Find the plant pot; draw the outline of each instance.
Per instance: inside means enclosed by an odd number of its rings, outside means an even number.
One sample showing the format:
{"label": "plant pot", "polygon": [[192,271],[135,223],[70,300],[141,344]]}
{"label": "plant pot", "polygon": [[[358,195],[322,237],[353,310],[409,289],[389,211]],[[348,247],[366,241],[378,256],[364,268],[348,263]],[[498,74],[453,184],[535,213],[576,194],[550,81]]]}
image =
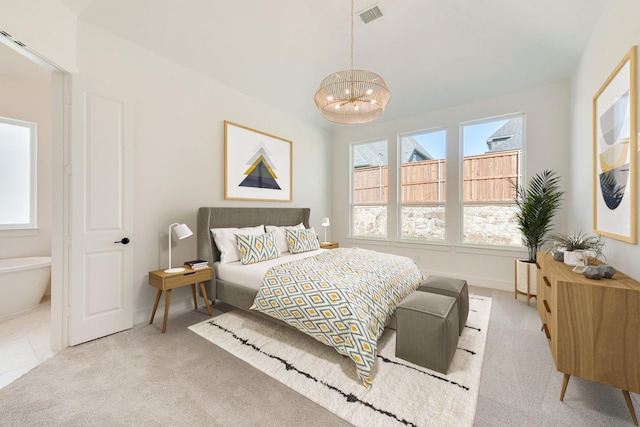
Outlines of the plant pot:
{"label": "plant pot", "polygon": [[527,305],[529,305],[529,300],[537,295],[537,268],[536,263],[530,262],[527,260],[515,260],[515,299],[517,299],[518,295],[525,295],[527,298]]}
{"label": "plant pot", "polygon": [[583,258],[585,255],[588,256],[590,255],[588,251],[580,250],[576,250],[572,251],[564,251],[564,264],[571,266],[575,266],[582,263]]}

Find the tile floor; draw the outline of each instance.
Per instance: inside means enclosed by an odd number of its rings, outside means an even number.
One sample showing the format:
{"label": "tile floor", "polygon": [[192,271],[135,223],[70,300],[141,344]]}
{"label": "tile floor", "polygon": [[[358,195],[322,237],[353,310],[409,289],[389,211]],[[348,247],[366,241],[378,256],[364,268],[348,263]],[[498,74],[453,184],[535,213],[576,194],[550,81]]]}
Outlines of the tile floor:
{"label": "tile floor", "polygon": [[39,364],[53,356],[56,352],[50,349],[50,296],[45,296],[37,308],[21,316],[0,321],[0,388],[9,384]]}

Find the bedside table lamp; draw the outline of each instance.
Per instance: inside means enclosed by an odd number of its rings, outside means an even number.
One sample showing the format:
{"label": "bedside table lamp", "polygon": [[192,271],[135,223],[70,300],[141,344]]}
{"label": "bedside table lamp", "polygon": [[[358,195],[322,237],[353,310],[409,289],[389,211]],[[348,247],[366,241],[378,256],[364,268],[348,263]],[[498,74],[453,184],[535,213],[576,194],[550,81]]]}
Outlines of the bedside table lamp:
{"label": "bedside table lamp", "polygon": [[186,270],[182,267],[172,268],[171,265],[171,258],[172,228],[174,228],[175,233],[179,240],[181,240],[192,235],[193,233],[186,224],[173,223],[169,227],[169,268],[163,271],[166,273],[176,273]]}
{"label": "bedside table lamp", "polygon": [[324,227],[325,233],[325,238],[323,243],[327,243],[327,227],[330,226],[330,221],[328,217],[324,217],[322,220],[321,226]]}

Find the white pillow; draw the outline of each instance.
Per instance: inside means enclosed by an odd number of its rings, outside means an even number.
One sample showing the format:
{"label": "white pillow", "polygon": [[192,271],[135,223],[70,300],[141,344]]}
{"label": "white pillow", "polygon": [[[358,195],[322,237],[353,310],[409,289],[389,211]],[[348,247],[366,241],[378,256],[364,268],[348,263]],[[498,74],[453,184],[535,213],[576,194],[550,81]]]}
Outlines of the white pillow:
{"label": "white pillow", "polygon": [[235,234],[248,235],[259,235],[264,234],[264,225],[254,226],[256,227],[234,228],[213,228],[210,230],[214,239],[216,245],[221,254],[219,263],[224,264],[241,260],[240,259],[240,254],[236,245]]}
{"label": "white pillow", "polygon": [[294,229],[305,229],[304,223],[300,223],[300,224],[292,226],[276,226],[266,225],[266,232],[275,232],[278,246],[280,253],[289,252],[289,251],[285,229],[289,228]]}

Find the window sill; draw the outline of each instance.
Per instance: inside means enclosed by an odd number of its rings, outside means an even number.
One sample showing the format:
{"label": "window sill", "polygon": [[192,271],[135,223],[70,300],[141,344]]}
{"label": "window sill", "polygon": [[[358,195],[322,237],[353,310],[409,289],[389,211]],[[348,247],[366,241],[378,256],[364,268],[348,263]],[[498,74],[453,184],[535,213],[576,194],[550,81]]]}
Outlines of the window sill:
{"label": "window sill", "polygon": [[451,252],[453,245],[445,242],[427,241],[417,241],[403,240],[399,240],[394,242],[394,246],[398,247],[411,248],[416,248],[437,251],[447,252]]}
{"label": "window sill", "polygon": [[11,237],[20,237],[35,236],[39,235],[39,228],[26,228],[22,229],[0,229],[0,238]]}
{"label": "window sill", "polygon": [[373,238],[359,238],[351,237],[346,239],[351,244],[370,245],[392,247],[410,248],[417,249],[423,249],[447,252],[451,252],[453,245],[444,242],[422,241],[418,241],[398,240],[394,241],[385,239]]}
{"label": "window sill", "polygon": [[477,245],[454,245],[444,242],[422,241],[410,241],[400,240],[394,241],[376,238],[362,238],[348,237],[347,242],[356,245],[367,245],[393,247],[410,248],[446,252],[451,252],[471,254],[497,256],[521,259],[522,258],[527,258],[528,254],[525,248],[499,246]]}
{"label": "window sill", "polygon": [[454,245],[454,251],[460,253],[488,255],[508,257],[513,258],[527,258],[528,254],[525,248],[501,246],[473,245]]}
{"label": "window sill", "polygon": [[376,238],[370,237],[372,238],[360,237],[348,237],[347,240],[349,243],[358,244],[368,245],[385,246],[391,246],[391,242],[385,238]]}

